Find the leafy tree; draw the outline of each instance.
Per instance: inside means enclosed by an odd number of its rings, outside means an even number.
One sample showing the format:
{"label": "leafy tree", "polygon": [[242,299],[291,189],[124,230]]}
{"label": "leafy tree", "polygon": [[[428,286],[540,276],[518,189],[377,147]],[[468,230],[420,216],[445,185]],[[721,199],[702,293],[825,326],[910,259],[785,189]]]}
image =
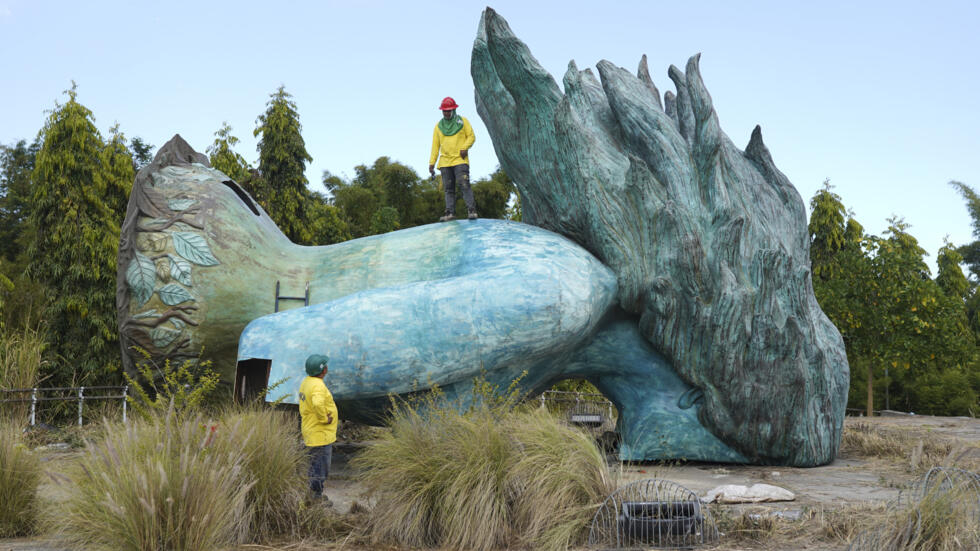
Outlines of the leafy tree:
{"label": "leafy tree", "polygon": [[[849,401],[853,407],[858,403],[856,396],[865,395],[869,398],[866,402],[869,416],[873,406],[873,364],[864,361],[864,346],[869,342],[868,333],[874,329],[866,323],[871,316],[866,291],[872,279],[870,262],[862,250],[863,230],[859,224],[851,218],[839,196],[833,192],[829,181],[825,181],[822,189],[818,191],[810,201],[811,213],[809,224],[811,268],[815,295],[822,309],[835,324],[843,337],[852,374]],[[865,393],[855,392],[862,370],[865,376],[863,380]]]}
{"label": "leafy tree", "polygon": [[[922,413],[947,413],[937,410],[939,404],[925,402],[922,398],[930,383],[945,380],[940,376],[947,370],[966,370],[973,363],[976,353],[974,336],[967,323],[965,307],[962,298],[948,296],[931,278],[924,260],[925,252],[907,231],[908,226],[898,219],[892,219],[885,238],[870,237],[867,248],[872,256],[872,295],[877,333],[870,335],[872,342],[865,348],[873,361],[889,370],[889,383],[905,409]],[[948,397],[960,396],[971,388],[943,388]]]}
{"label": "leafy tree", "polygon": [[335,189],[333,196],[334,205],[338,207],[350,230],[352,237],[356,238],[371,235],[371,222],[373,215],[379,208],[379,198],[370,190],[363,187],[351,185],[346,185]]}
{"label": "leafy tree", "polygon": [[[489,177],[478,180],[472,183],[472,188],[477,209],[481,217],[499,219],[509,218],[508,209],[511,198],[516,191],[514,184],[503,170],[498,167]],[[466,212],[465,204],[457,192],[457,217],[466,217]]]}
{"label": "leafy tree", "polygon": [[371,219],[370,232],[375,235],[390,232],[399,229],[398,210],[393,207],[385,206],[376,211]]}
{"label": "leafy tree", "polygon": [[[339,208],[354,237],[361,237],[399,228],[407,228],[435,222],[444,211],[444,195],[441,185],[441,176],[434,179],[421,179],[413,169],[387,157],[380,157],[371,165],[357,165],[353,179],[349,183],[327,171],[323,175],[323,184],[332,195],[331,202]],[[472,183],[474,196],[481,218],[509,218],[509,205],[514,189],[513,183],[499,167],[491,176]],[[462,196],[458,194],[457,215],[463,219],[466,215],[466,208]]]}
{"label": "leafy tree", "polygon": [[[390,222],[397,221],[396,225],[385,223],[374,227],[378,229],[404,227],[412,227],[433,221],[424,217],[429,210],[424,203],[425,198],[420,193],[420,178],[413,169],[382,155],[371,166],[359,165],[354,168],[355,178],[346,186],[365,190],[371,194],[373,201],[366,200],[364,193],[343,196],[343,200],[356,199],[360,205],[348,205],[353,208],[370,205],[372,212],[365,213],[365,217],[371,221],[385,219]],[[363,234],[357,236],[377,234],[370,221],[366,226],[360,224],[362,216],[351,211],[345,210],[352,220],[357,220],[358,227],[364,230]],[[397,215],[391,212],[376,214],[386,208],[392,208]],[[337,181],[332,181],[329,185],[337,185]],[[341,189],[336,186],[334,194]]]}
{"label": "leafy tree", "polygon": [[258,117],[254,135],[260,139],[257,146],[259,154],[259,171],[262,183],[256,187],[256,197],[286,236],[296,243],[310,244],[313,238],[305,206],[310,197],[307,187],[308,182],[305,175],[305,167],[312,159],[304,145],[296,104],[281,85],[267,104],[267,111]]}
{"label": "leafy tree", "polygon": [[65,385],[92,377],[102,382],[117,377],[119,362],[116,328],[115,295],[116,258],[119,236],[118,198],[126,196],[132,184],[132,161],[127,159],[125,163],[129,177],[123,178],[126,172],[115,163],[118,159],[115,141],[107,148],[94,124],[92,112],[77,102],[74,83],[65,104],[56,104],[42,130],[42,146],[38,152],[32,178],[34,186],[30,216],[28,222],[33,237],[27,251],[31,260],[27,267],[28,275],[43,285],[48,301],[44,314],[51,334],[56,337],[51,350],[61,358],[49,374],[53,385]]}
{"label": "leafy tree", "polygon": [[306,206],[310,223],[310,231],[312,235],[312,245],[327,245],[341,242],[351,239],[351,234],[347,225],[341,216],[340,209],[328,203],[325,196],[318,192],[312,192],[310,199]]}
{"label": "leafy tree", "polygon": [[401,217],[407,220],[413,219],[416,208],[415,201],[415,189],[419,181],[417,173],[409,167],[400,163],[391,161],[389,157],[383,156],[377,159],[371,167],[360,165],[355,167],[355,176],[353,184],[373,191],[378,198],[380,203],[395,208]]}
{"label": "leafy tree", "polygon": [[[887,399],[887,404],[922,413],[946,414],[950,407],[935,400],[937,392],[949,397],[952,403],[961,405],[976,400],[977,385],[942,386],[958,380],[954,373],[961,373],[968,380],[976,373],[974,336],[968,325],[963,297],[948,293],[945,289],[962,289],[951,269],[956,263],[951,246],[940,252],[941,273],[938,282],[932,280],[924,260],[925,253],[900,219],[892,219],[884,237],[863,235],[860,225],[850,217],[839,197],[826,184],[811,200],[810,236],[814,291],[823,310],[837,326],[843,336],[852,373],[849,403],[851,407],[866,407],[870,415],[876,401]],[[959,414],[967,413],[967,409],[958,409]]]}

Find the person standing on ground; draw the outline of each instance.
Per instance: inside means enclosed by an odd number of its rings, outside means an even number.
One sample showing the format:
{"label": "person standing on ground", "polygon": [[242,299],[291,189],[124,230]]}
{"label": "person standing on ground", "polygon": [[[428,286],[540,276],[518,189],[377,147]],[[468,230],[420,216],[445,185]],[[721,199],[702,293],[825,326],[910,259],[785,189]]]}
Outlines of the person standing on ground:
{"label": "person standing on ground", "polygon": [[309,356],[305,363],[305,370],[308,376],[302,381],[299,391],[299,410],[301,417],[301,432],[310,459],[309,476],[309,487],[315,501],[321,499],[327,507],[332,506],[331,501],[323,495],[324,484],[329,472],[332,455],[332,443],[336,441],[336,436],[338,421],[338,412],[331,393],[327,388],[323,380],[328,371],[328,356],[315,354]]}
{"label": "person standing on ground", "polygon": [[446,209],[439,221],[449,221],[454,219],[457,184],[459,186],[468,210],[468,219],[477,219],[477,213],[469,178],[468,151],[475,142],[475,137],[469,121],[455,112],[458,106],[452,97],[445,97],[440,106],[443,117],[434,128],[429,167],[430,175],[434,176],[437,158],[444,188]]}

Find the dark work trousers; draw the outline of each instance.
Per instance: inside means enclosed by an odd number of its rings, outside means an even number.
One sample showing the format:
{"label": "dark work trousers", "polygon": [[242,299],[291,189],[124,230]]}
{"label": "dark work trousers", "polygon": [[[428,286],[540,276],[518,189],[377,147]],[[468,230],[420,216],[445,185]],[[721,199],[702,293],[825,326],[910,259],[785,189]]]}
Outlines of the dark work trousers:
{"label": "dark work trousers", "polygon": [[326,445],[324,446],[315,446],[307,447],[307,451],[310,461],[309,472],[309,484],[310,490],[315,498],[321,498],[325,481],[329,473],[332,457],[332,445]]}
{"label": "dark work trousers", "polygon": [[456,187],[459,186],[462,192],[468,211],[473,212],[476,210],[475,203],[469,179],[469,164],[461,164],[450,167],[444,167],[440,169],[445,194],[446,212],[455,213],[456,193]]}

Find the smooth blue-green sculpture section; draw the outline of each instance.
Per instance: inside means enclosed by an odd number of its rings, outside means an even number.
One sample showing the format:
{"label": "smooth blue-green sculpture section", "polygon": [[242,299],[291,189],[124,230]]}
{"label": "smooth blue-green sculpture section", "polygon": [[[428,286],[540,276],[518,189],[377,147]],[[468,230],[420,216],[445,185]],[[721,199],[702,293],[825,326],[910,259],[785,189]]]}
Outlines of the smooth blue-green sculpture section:
{"label": "smooth blue-green sculpture section", "polygon": [[[709,431],[753,462],[806,466],[832,462],[840,442],[849,373],[842,338],[815,301],[810,277],[807,224],[803,203],[796,189],[775,166],[757,127],[743,152],[723,133],[699,70],[699,56],[691,57],[684,72],[672,66],[668,73],[677,90],[661,99],[643,58],[636,75],[603,60],[597,65],[599,77],[570,63],[561,89],[499,15],[488,7],[481,19],[470,62],[478,110],[490,133],[501,166],[516,183],[522,200],[524,221],[565,235],[596,255],[617,276],[617,306],[638,318],[638,332],[687,384],[703,394],[698,418]],[[645,404],[644,382],[627,370],[617,378],[601,377],[597,382],[604,390],[626,384],[640,390],[620,406],[626,413]],[[634,442],[645,442],[650,434],[637,436]]]}
{"label": "smooth blue-green sculpture section", "polygon": [[[241,334],[238,359],[271,359],[270,382],[280,383],[267,399],[295,403],[306,356],[323,351],[332,357],[326,381],[346,419],[377,420],[389,402],[389,394],[405,395],[437,385],[451,397],[465,397],[479,375],[504,388],[517,379],[526,392],[537,392],[566,377],[585,377],[595,381],[621,409],[621,455],[628,459],[677,458],[740,462],[746,459],[703,428],[697,418],[698,405],[688,399],[695,390],[681,380],[637,332],[636,323],[615,306],[616,282],[613,273],[588,252],[566,238],[532,226],[505,221],[483,220],[425,226],[318,248],[324,271],[345,272],[344,282],[361,281],[360,289],[326,293],[341,296],[328,302],[261,317],[250,323]],[[384,249],[384,272],[398,275],[397,280],[372,278],[373,267],[379,260],[379,249]]]}

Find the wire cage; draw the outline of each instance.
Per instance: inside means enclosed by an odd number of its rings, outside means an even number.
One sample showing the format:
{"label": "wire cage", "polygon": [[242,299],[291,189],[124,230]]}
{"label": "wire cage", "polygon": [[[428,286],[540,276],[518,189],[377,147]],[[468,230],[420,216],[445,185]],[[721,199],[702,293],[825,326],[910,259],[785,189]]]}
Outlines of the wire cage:
{"label": "wire cage", "polygon": [[[860,533],[848,547],[848,551],[870,551],[882,549],[904,549],[906,544],[919,540],[925,530],[933,529],[923,526],[923,518],[919,506],[927,500],[955,502],[961,507],[961,512],[969,515],[968,523],[972,526],[980,526],[980,474],[960,469],[948,467],[933,467],[908,489],[902,492],[898,498],[890,504],[890,510],[910,509],[914,514],[905,515],[901,525],[890,527],[877,527]],[[965,549],[980,542],[975,530],[973,534],[963,534]]]}
{"label": "wire cage", "polygon": [[670,481],[659,479],[646,479],[637,481],[618,489],[606,499],[594,516],[590,529],[588,544],[590,548],[621,551],[651,549],[688,549],[717,542],[719,533],[708,508],[693,491]]}
{"label": "wire cage", "polygon": [[586,430],[597,435],[607,431],[615,431],[617,412],[613,403],[600,394],[549,390],[542,393],[539,398],[541,405],[565,420],[569,424]]}

